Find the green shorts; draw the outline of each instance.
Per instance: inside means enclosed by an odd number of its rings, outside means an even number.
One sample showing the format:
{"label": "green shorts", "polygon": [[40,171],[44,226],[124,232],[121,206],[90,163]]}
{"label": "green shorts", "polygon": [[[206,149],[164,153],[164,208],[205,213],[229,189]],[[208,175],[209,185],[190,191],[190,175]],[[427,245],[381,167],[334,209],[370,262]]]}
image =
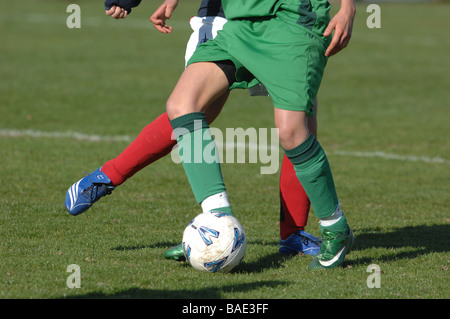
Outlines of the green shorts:
{"label": "green shorts", "polygon": [[282,109],[307,112],[308,115],[312,115],[314,103],[322,78],[327,59],[324,54],[329,39],[318,36],[306,28],[297,24],[290,13],[279,10],[275,16],[248,20],[230,20],[224,26],[223,30],[218,32],[217,37],[200,45],[188,63],[212,61],[232,60],[236,67],[236,82],[231,85],[230,89],[241,88],[245,89],[261,83],[265,85],[267,89],[275,107]]}

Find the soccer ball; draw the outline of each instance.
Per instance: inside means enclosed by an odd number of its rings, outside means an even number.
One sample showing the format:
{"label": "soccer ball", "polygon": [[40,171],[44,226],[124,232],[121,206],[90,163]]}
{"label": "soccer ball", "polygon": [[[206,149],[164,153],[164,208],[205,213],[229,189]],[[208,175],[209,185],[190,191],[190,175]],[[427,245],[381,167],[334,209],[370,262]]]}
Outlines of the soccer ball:
{"label": "soccer ball", "polygon": [[184,253],[187,261],[197,270],[208,272],[218,272],[216,271],[228,272],[240,263],[245,254],[247,241],[244,229],[238,220],[234,217],[228,214],[218,211],[213,211],[200,214],[189,223],[184,232],[182,243]]}

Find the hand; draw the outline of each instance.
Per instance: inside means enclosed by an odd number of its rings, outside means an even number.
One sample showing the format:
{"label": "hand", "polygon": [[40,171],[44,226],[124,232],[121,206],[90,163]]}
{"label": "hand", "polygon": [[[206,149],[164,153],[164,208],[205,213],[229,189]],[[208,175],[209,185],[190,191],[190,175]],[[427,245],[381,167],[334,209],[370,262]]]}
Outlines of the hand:
{"label": "hand", "polygon": [[113,6],[108,10],[104,10],[106,11],[106,15],[113,17],[111,18],[120,19],[124,19],[126,18],[128,14],[127,10],[124,9],[118,6]]}
{"label": "hand", "polygon": [[165,21],[170,18],[173,12],[177,6],[178,4],[178,0],[165,0],[163,4],[155,11],[149,19],[157,30],[162,33],[172,33],[173,27],[166,25]]}
{"label": "hand", "polygon": [[341,8],[337,14],[331,20],[328,26],[324,32],[324,36],[326,37],[332,34],[333,30],[335,31],[331,42],[326,51],[325,56],[329,57],[336,54],[347,46],[350,40],[352,32],[354,16],[355,16],[355,6],[353,0],[342,0],[341,4]]}

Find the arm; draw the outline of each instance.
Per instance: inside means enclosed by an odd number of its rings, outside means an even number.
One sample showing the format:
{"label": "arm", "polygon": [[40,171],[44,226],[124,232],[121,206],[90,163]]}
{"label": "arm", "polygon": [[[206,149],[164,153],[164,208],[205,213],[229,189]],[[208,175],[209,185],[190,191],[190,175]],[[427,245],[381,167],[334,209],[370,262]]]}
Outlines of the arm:
{"label": "arm", "polygon": [[166,19],[170,19],[171,16],[176,7],[177,7],[179,0],[165,0],[163,4],[155,11],[149,19],[157,30],[162,33],[171,33],[173,29],[174,28],[165,24]]}
{"label": "arm", "polygon": [[355,4],[354,0],[341,0],[341,7],[337,14],[332,18],[329,24],[324,33],[324,36],[328,36],[332,34],[333,30],[335,31],[331,42],[326,51],[325,56],[331,56],[337,53],[347,46],[350,40],[353,26],[353,22],[356,11]]}

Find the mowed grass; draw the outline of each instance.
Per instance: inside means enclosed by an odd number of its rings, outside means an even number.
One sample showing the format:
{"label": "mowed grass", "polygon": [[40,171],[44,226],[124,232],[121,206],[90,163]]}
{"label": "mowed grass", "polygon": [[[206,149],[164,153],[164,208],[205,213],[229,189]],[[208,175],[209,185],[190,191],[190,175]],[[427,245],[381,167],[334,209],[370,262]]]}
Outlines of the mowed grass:
{"label": "mowed grass", "polygon": [[[366,25],[366,4],[359,4],[351,45],[341,53],[330,59],[319,96],[319,138],[329,157],[341,203],[356,237],[354,249],[341,268],[325,271],[312,271],[307,268],[311,258],[303,256],[283,257],[278,254],[279,228],[278,174],[260,175],[261,164],[223,164],[223,172],[231,202],[248,235],[248,249],[243,263],[230,274],[209,274],[196,271],[186,264],[163,259],[164,250],[180,242],[184,227],[200,210],[193,197],[182,168],[168,157],[141,171],[83,215],[75,217],[68,215],[63,206],[66,190],[74,182],[120,153],[130,142],[117,140],[98,142],[74,138],[75,133],[108,137],[126,136],[132,139],[165,108],[165,102],[184,67],[184,48],[190,33],[188,20],[196,11],[199,1],[183,1],[170,21],[175,29],[172,35],[160,35],[146,20],[160,2],[144,1],[125,21],[115,21],[104,15],[101,1],[76,1],[81,7],[81,29],[66,28],[67,1],[25,1],[10,2],[0,15],[0,298],[219,298],[228,299],[267,298],[276,299],[331,298],[449,298],[450,230],[450,138],[448,92],[450,73],[448,54],[450,47],[448,26],[449,4],[381,4],[381,29],[369,29]],[[235,91],[214,127],[225,128],[273,128],[273,110],[269,98],[249,98],[247,91]],[[69,289],[66,284],[70,264],[80,265],[81,288]],[[374,263],[381,269],[381,288],[369,288],[367,267]],[[319,236],[317,220],[311,211],[307,231]]]}

